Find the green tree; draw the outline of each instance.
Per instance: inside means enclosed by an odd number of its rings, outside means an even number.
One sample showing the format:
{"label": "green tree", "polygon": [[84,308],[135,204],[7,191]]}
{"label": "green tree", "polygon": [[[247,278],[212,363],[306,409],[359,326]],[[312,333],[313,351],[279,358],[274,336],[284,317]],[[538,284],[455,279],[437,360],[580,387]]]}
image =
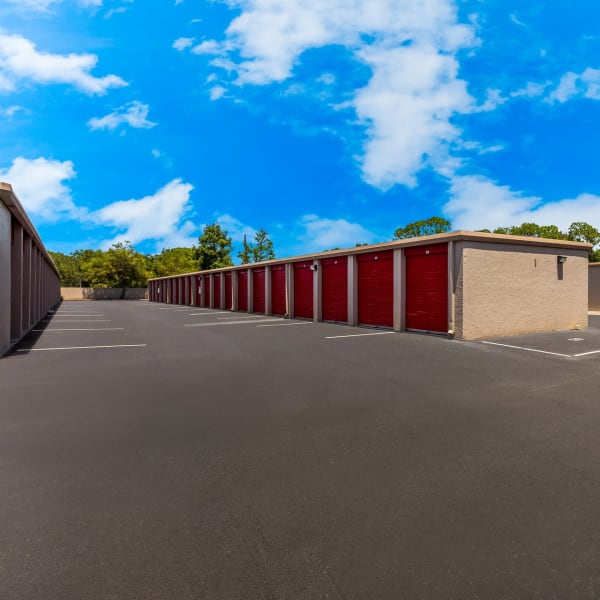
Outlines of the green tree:
{"label": "green tree", "polygon": [[600,231],[594,227],[585,222],[573,222],[570,226],[568,232],[568,239],[574,241],[585,242],[593,244],[595,246],[589,252],[589,260],[592,262],[600,262],[600,249],[596,249],[595,247],[600,244]]}
{"label": "green tree", "polygon": [[109,287],[145,287],[147,283],[148,274],[146,270],[146,261],[145,257],[136,251],[129,241],[114,243],[106,253],[105,259],[108,265],[109,281]]}
{"label": "green tree", "polygon": [[163,249],[160,254],[148,257],[149,263],[149,268],[155,277],[159,277],[187,273],[197,270],[197,263],[195,255],[196,252],[194,248],[189,248],[177,247],[169,249]]}
{"label": "green tree", "polygon": [[135,250],[129,241],[112,244],[108,251],[94,250],[89,249],[76,251],[72,254],[79,260],[82,282],[85,287],[143,287],[147,285],[148,271],[148,262],[146,257]]}
{"label": "green tree", "polygon": [[273,243],[264,229],[259,229],[255,235],[255,242],[252,248],[252,256],[254,262],[260,262],[274,259],[275,255]]}
{"label": "green tree", "polygon": [[436,216],[434,216],[427,219],[413,222],[397,229],[394,233],[394,239],[404,239],[443,233],[451,231],[452,226],[450,221],[444,218]]}
{"label": "green tree", "polygon": [[196,248],[196,258],[199,270],[206,270],[230,266],[233,264],[231,256],[232,246],[232,238],[228,236],[218,223],[213,223],[204,227],[203,232],[199,238],[199,244]]}
{"label": "green tree", "polygon": [[541,226],[535,223],[523,223],[519,226],[501,227],[494,229],[494,233],[509,235],[536,237],[551,239],[567,239],[566,235],[560,231],[558,227],[554,225],[545,225]]}
{"label": "green tree", "polygon": [[253,257],[253,249],[252,244],[247,242],[247,237],[248,236],[244,235],[243,242],[243,250],[238,252],[238,256],[241,260],[241,264],[249,264]]}
{"label": "green tree", "polygon": [[79,287],[82,282],[82,276],[79,259],[73,254],[68,255],[63,253],[48,251],[53,260],[59,272],[60,276],[61,286],[66,287]]}
{"label": "green tree", "polygon": [[104,282],[106,278],[105,273],[103,253],[101,250],[96,250],[86,249],[72,252],[72,256],[78,259],[83,287],[100,287],[99,282]]}

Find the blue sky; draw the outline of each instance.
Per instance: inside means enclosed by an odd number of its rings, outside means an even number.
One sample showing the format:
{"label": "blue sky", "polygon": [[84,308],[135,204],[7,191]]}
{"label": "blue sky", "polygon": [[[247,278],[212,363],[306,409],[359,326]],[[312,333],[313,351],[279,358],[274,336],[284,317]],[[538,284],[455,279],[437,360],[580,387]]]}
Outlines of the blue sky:
{"label": "blue sky", "polygon": [[600,185],[597,138],[600,131],[600,3],[590,0],[529,2],[470,0],[145,0],[0,0],[0,180],[11,183],[50,250],[69,252],[81,248],[103,248],[128,239],[143,253],[195,243],[204,225],[218,220],[237,243],[260,227],[270,232],[278,257],[390,239],[398,226],[437,214],[451,219],[454,229],[494,228],[529,221],[566,227],[582,219],[600,228]]}

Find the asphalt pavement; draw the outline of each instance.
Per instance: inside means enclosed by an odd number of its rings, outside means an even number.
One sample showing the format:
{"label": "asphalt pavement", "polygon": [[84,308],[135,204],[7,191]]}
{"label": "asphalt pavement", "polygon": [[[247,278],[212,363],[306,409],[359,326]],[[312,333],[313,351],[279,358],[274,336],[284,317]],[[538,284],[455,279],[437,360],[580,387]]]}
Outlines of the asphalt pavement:
{"label": "asphalt pavement", "polygon": [[600,587],[600,317],[591,317],[589,330],[464,343],[439,337],[131,301],[65,302],[0,362],[0,594],[2,600],[454,599],[459,600],[599,599]]}

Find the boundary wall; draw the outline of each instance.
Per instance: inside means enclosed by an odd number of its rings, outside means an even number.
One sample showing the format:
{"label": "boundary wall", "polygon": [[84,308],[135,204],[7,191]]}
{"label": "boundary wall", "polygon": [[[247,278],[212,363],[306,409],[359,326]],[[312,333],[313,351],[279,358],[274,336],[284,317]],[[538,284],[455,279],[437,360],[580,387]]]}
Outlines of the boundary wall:
{"label": "boundary wall", "polygon": [[60,276],[50,256],[44,246],[38,234],[9,184],[0,182],[0,357],[16,343],[60,301]]}
{"label": "boundary wall", "polygon": [[60,292],[62,300],[66,301],[83,300],[117,300],[121,299],[128,300],[143,300],[148,298],[148,288],[97,288],[61,287]]}
{"label": "boundary wall", "polygon": [[465,340],[504,335],[584,328],[588,326],[588,252],[590,244],[558,240],[462,231],[301,256],[149,280],[149,301],[341,323],[448,335]]}
{"label": "boundary wall", "polygon": [[589,276],[588,299],[589,311],[600,311],[600,263],[589,263]]}

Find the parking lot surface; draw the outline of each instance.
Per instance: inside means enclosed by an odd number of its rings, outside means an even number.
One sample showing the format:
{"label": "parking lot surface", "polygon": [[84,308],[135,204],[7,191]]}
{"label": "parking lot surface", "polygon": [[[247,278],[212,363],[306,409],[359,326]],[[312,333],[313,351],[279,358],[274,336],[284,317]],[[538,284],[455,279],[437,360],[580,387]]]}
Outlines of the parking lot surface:
{"label": "parking lot surface", "polygon": [[600,595],[600,317],[590,317],[591,329],[466,343],[436,337],[143,302],[65,302],[0,362],[0,595],[3,600],[331,599],[598,599]]}

